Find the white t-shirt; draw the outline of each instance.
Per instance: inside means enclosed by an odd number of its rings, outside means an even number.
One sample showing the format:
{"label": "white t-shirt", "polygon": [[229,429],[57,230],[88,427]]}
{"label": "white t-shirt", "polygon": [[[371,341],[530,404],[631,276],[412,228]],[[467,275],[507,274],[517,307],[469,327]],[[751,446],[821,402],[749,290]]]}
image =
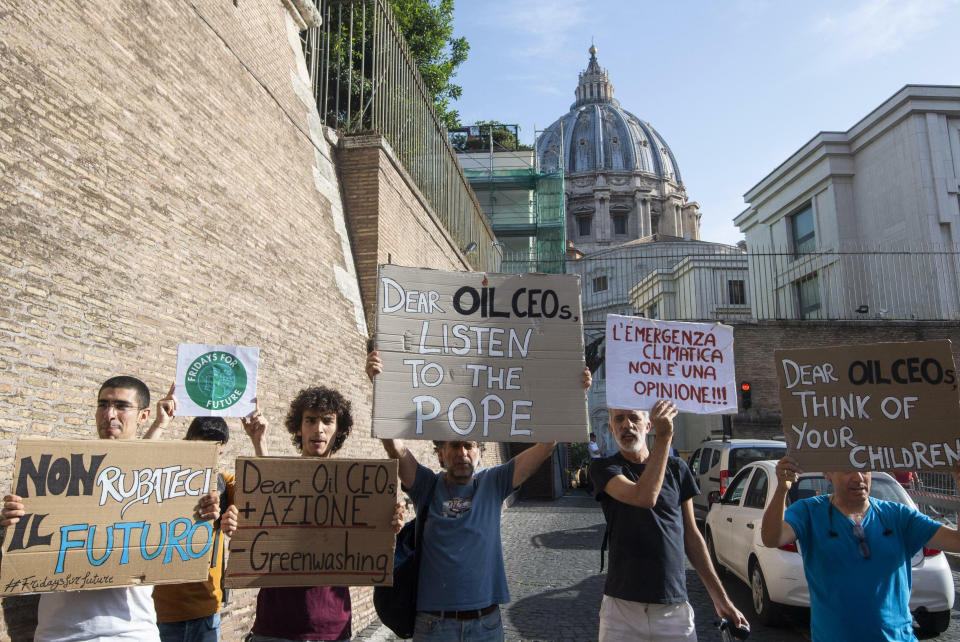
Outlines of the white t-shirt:
{"label": "white t-shirt", "polygon": [[591,458],[597,458],[601,457],[600,447],[598,443],[591,440],[588,444],[588,450]]}
{"label": "white t-shirt", "polygon": [[160,642],[152,594],[153,586],[128,587],[48,593],[41,595],[38,608],[38,624],[35,635],[35,642],[105,642],[117,640],[129,641]]}

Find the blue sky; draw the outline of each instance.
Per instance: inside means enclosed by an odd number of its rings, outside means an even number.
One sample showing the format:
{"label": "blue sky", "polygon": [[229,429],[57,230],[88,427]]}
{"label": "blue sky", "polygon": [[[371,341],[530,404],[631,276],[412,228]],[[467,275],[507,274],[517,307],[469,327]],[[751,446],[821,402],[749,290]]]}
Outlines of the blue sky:
{"label": "blue sky", "polygon": [[667,141],[678,160],[689,198],[701,203],[703,240],[733,243],[742,237],[731,220],[745,208],[742,195],[820,130],[846,130],[906,84],[960,85],[960,0],[807,0],[789,3],[774,0],[656,1],[560,0],[456,0],[455,34],[467,37],[472,50],[456,78],[464,93],[456,105],[464,124],[491,119],[520,124],[522,142],[533,143],[535,126],[541,130],[569,110],[579,72],[586,67],[591,37],[597,45],[600,65],[608,70],[622,107],[652,124]]}

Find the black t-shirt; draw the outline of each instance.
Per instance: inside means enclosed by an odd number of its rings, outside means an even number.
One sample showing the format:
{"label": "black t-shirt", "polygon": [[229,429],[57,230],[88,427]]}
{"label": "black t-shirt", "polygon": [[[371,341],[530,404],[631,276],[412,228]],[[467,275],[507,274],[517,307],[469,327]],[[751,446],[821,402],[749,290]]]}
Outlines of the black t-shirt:
{"label": "black t-shirt", "polygon": [[590,476],[605,516],[609,538],[609,567],[603,594],[620,599],[646,603],[674,604],[686,601],[684,534],[681,504],[700,493],[687,463],[677,457],[669,456],[662,486],[655,505],[652,509],[641,508],[617,501],[603,491],[612,477],[622,474],[633,483],[637,480],[645,468],[645,464],[631,463],[618,452],[613,456],[594,460],[591,465]]}

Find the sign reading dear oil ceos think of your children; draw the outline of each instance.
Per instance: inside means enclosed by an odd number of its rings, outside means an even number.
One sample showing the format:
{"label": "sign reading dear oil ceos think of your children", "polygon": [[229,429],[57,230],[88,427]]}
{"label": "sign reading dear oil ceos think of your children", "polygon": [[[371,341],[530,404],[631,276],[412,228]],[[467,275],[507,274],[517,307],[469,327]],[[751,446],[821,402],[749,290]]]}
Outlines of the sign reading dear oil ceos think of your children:
{"label": "sign reading dear oil ceos think of your children", "polygon": [[949,340],[900,343],[884,343],[775,351],[784,433],[790,453],[803,469],[811,471],[861,470],[903,471],[952,468],[960,459],[960,393]]}
{"label": "sign reading dear oil ceos think of your children", "polygon": [[737,412],[733,328],[727,325],[665,321],[618,315],[607,315],[605,350],[608,407],[625,409],[648,410],[660,399],[672,400],[680,411],[698,414],[731,414]]}
{"label": "sign reading dear oil ceos think of your children", "polygon": [[255,410],[254,398],[257,394],[257,377],[259,348],[253,347],[192,344],[180,344],[178,347],[175,394],[178,404],[178,414],[186,416],[246,417]]}
{"label": "sign reading dear oil ceos think of your children", "polygon": [[392,585],[395,535],[392,523],[397,495],[398,460],[353,460],[305,457],[237,458],[236,502],[239,512],[238,530],[230,542],[230,553],[225,584],[229,588],[247,588],[267,586],[337,586]]}
{"label": "sign reading dear oil ceos think of your children", "polygon": [[12,490],[22,498],[27,514],[15,525],[7,528],[0,571],[0,594],[92,589],[130,585],[201,581],[207,579],[213,540],[213,522],[195,520],[195,510],[202,496],[217,488],[217,444],[209,442],[158,442],[98,440],[45,440],[25,438],[18,441]]}
{"label": "sign reading dear oil ceos think of your children", "polygon": [[489,274],[473,272],[452,272],[382,265],[378,277],[378,292],[376,345],[385,367],[375,382],[373,433],[377,438],[541,442],[563,441],[580,442],[587,440],[586,396],[581,381],[584,359],[578,276],[573,275]]}

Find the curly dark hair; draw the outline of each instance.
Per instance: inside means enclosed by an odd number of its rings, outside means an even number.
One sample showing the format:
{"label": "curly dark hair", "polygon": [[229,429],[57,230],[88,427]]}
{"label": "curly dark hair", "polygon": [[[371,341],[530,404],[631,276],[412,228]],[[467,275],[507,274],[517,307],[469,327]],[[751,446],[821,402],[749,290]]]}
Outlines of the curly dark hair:
{"label": "curly dark hair", "polygon": [[328,451],[331,455],[340,449],[351,430],[353,423],[350,402],[335,390],[322,386],[317,386],[301,390],[291,402],[289,410],[284,421],[285,428],[291,436],[291,440],[298,452],[302,451],[302,443],[300,435],[304,411],[311,409],[316,409],[323,413],[329,412],[336,414],[337,428],[333,441]]}

